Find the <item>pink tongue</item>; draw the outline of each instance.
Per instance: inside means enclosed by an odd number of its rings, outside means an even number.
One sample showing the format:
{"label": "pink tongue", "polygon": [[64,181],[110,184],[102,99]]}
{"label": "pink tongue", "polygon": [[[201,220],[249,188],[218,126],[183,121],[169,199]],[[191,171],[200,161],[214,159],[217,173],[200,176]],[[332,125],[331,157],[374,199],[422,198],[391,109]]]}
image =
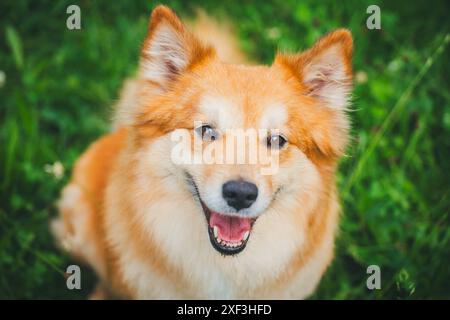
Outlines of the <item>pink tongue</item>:
{"label": "pink tongue", "polygon": [[242,240],[245,232],[250,230],[251,226],[251,219],[247,218],[233,217],[224,215],[211,211],[210,222],[210,227],[212,228],[215,226],[217,226],[219,230],[219,235],[221,239],[229,241],[238,241]]}

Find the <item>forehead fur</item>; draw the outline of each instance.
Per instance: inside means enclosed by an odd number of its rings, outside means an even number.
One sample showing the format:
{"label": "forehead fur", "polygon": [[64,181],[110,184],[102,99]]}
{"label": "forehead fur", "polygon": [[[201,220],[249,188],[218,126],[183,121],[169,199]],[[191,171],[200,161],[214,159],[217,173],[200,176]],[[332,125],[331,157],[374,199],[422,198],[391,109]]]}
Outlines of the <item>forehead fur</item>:
{"label": "forehead fur", "polygon": [[283,103],[266,101],[261,101],[262,105],[256,105],[252,108],[256,111],[251,115],[244,114],[244,106],[248,101],[247,96],[233,98],[221,96],[214,96],[207,93],[200,98],[198,109],[199,114],[197,119],[205,123],[211,124],[218,128],[225,129],[244,129],[248,128],[261,129],[281,129],[285,127],[287,120],[287,112],[286,107]]}
{"label": "forehead fur", "polygon": [[286,85],[283,83],[282,74],[279,70],[264,66],[241,66],[216,63],[200,73],[199,90],[202,92],[197,111],[211,120],[217,121],[217,126],[224,128],[280,128],[284,126],[287,119],[288,112],[285,102],[289,95]]}

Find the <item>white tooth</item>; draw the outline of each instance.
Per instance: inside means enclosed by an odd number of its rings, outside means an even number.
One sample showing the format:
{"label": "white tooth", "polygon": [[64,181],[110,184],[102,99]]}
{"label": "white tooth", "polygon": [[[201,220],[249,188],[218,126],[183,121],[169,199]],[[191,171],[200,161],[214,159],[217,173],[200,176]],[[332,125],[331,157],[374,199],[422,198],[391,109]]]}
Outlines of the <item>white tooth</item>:
{"label": "white tooth", "polygon": [[215,226],[213,228],[214,237],[217,238],[218,236],[218,228],[219,227]]}
{"label": "white tooth", "polygon": [[247,230],[244,234],[243,239],[245,241],[248,239],[250,232],[248,231]]}

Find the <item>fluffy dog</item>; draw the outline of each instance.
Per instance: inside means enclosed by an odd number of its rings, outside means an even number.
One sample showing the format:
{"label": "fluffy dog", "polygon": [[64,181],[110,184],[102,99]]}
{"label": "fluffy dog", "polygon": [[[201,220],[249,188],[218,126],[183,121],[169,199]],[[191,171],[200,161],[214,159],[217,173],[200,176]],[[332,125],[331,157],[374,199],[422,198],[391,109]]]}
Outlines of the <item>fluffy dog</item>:
{"label": "fluffy dog", "polygon": [[[142,47],[138,75],[124,86],[113,131],[92,144],[76,163],[70,183],[64,188],[59,204],[60,216],[52,222],[52,230],[64,248],[93,267],[99,276],[103,296],[144,299],[151,298],[233,299],[288,298],[305,298],[313,292],[331,261],[338,223],[339,207],[335,183],[337,162],[348,142],[349,121],[345,113],[352,84],[352,38],[349,30],[341,29],[324,36],[311,49],[295,54],[277,54],[271,66],[243,65],[244,55],[237,51],[237,42],[217,24],[205,16],[193,27],[209,37],[214,46],[209,45],[189,31],[170,8],[159,6],[152,12],[148,33]],[[254,129],[259,131],[255,144],[270,151],[269,159],[277,159],[276,171],[263,175],[261,163],[235,163],[174,161],[174,132],[201,142],[193,146],[181,142],[187,156],[203,155],[209,146],[224,146],[230,139],[232,129]],[[216,155],[226,156],[230,149],[215,148]]]}

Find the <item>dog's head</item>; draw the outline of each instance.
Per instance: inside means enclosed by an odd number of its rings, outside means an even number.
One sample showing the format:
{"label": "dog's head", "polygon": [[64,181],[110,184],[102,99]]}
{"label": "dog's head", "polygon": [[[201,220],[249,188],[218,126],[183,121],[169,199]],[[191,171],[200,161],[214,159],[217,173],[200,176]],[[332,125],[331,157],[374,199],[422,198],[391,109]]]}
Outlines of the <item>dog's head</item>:
{"label": "dog's head", "polygon": [[[170,9],[160,6],[153,11],[148,35],[141,52],[139,104],[132,114],[131,125],[134,131],[136,146],[143,148],[152,143],[152,155],[159,161],[144,168],[149,171],[159,172],[160,176],[176,177],[179,184],[171,184],[172,193],[191,192],[183,200],[197,203],[198,217],[206,227],[212,246],[222,254],[236,254],[245,249],[259,217],[265,214],[279,215],[279,219],[289,219],[283,216],[284,211],[308,212],[334,182],[333,177],[336,162],[346,146],[349,126],[345,111],[347,107],[352,75],[351,67],[352,39],[349,30],[338,30],[325,36],[310,49],[298,54],[278,54],[272,66],[246,66],[223,63],[212,48],[204,44],[188,31]],[[179,215],[183,214],[184,203],[180,202]],[[270,231],[270,225],[263,228]]]}

